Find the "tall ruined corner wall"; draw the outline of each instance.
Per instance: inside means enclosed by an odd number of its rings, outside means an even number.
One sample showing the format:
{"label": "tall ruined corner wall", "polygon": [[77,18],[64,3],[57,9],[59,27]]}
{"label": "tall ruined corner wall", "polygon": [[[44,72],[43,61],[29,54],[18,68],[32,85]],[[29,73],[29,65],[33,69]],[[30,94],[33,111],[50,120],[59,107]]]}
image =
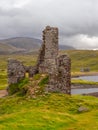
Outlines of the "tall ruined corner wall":
{"label": "tall ruined corner wall", "polygon": [[39,51],[38,60],[37,58],[37,63],[36,67],[39,73],[44,73],[45,71],[44,59],[45,53],[45,44],[43,43]]}
{"label": "tall ruined corner wall", "polygon": [[58,53],[58,28],[53,27],[55,28],[47,26],[45,30],[43,32],[43,41],[45,45],[45,58],[44,56],[45,60],[50,59],[55,59],[57,57]]}
{"label": "tall ruined corner wall", "polygon": [[62,92],[67,94],[71,94],[71,60],[69,56],[67,55],[61,55],[57,57],[57,62],[58,76],[58,86],[61,90]]}
{"label": "tall ruined corner wall", "polygon": [[54,28],[54,27],[47,26],[43,32],[43,43],[41,48],[40,53],[38,60],[38,67],[39,73],[48,73],[49,77],[49,83],[47,87],[46,86],[46,91],[55,92],[60,92],[68,94],[72,93],[71,92],[71,71],[70,73],[71,69],[71,60],[68,55],[58,55],[58,28]]}
{"label": "tall ruined corner wall", "polygon": [[24,65],[20,62],[16,60],[11,59],[9,60],[8,61],[8,66],[7,70],[8,76],[8,83],[9,85],[12,84],[18,83],[19,81],[25,78],[25,69]]}
{"label": "tall ruined corner wall", "polygon": [[69,56],[65,55],[61,55],[57,57],[56,60],[56,66],[57,64],[56,68],[52,74],[50,71],[49,76],[49,84],[46,89],[46,91],[51,92],[59,92],[69,94],[71,94],[71,58],[70,60]]}
{"label": "tall ruined corner wall", "polygon": [[40,58],[39,62],[40,60],[39,65],[39,73],[47,73],[53,69],[53,67],[54,67],[56,63],[55,64],[55,60],[58,54],[58,28],[54,28],[49,26],[47,26],[43,32],[43,39],[42,52],[44,52],[40,54],[42,54],[40,57]]}

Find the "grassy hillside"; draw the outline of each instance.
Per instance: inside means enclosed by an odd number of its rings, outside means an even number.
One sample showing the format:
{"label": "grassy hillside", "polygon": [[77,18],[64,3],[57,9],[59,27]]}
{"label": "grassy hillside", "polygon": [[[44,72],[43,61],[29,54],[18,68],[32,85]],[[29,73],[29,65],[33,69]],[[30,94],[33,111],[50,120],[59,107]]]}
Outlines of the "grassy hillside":
{"label": "grassy hillside", "polygon": [[75,50],[75,48],[71,46],[65,45],[63,45],[59,44],[60,51],[61,50]]}
{"label": "grassy hillside", "polygon": [[15,47],[10,45],[6,45],[5,43],[0,43],[0,54],[5,54],[15,52],[22,50],[23,49],[19,49]]}
{"label": "grassy hillside", "polygon": [[21,48],[26,50],[39,49],[41,42],[41,40],[33,38],[23,37],[15,37],[17,38],[12,38],[0,41],[6,44],[11,45],[17,48]]}
{"label": "grassy hillside", "polygon": [[71,50],[73,51],[69,50],[71,51],[63,51],[60,53],[64,53],[62,54],[67,53],[69,53],[67,54],[71,57],[72,65],[72,71],[75,72],[79,72],[81,68],[85,68],[86,67],[90,68],[90,71],[95,71],[96,72],[97,71],[98,73],[98,51],[88,50]]}
{"label": "grassy hillside", "polygon": [[[66,53],[71,57],[72,65],[72,74],[76,75],[81,74],[84,74],[83,72],[80,73],[80,69],[84,67],[88,67],[90,68],[90,72],[86,72],[85,74],[87,74],[94,72],[94,73],[97,72],[98,72],[98,51],[87,51],[81,50],[83,51],[79,50],[71,50],[69,51],[61,51],[60,53],[66,54],[64,53]],[[37,55],[38,54],[32,54],[32,53],[29,55],[25,55],[27,54],[23,55],[22,54],[20,55],[0,55],[0,89],[3,88],[1,89],[5,88],[6,85],[7,87],[7,79],[6,77],[7,73],[6,75],[7,64],[7,60],[8,58],[12,58],[17,59],[21,61],[26,65],[34,65],[36,63]]]}
{"label": "grassy hillside", "polygon": [[[0,100],[0,130],[46,130],[98,130],[98,101],[96,98],[87,96],[72,96],[72,97],[62,94],[48,94],[43,97],[39,97],[35,99],[31,99],[24,97],[17,97],[17,96],[1,99]],[[80,107],[88,109],[85,111],[79,112],[79,109]]]}
{"label": "grassy hillside", "polygon": [[[32,99],[27,95],[28,96],[15,95],[0,99],[0,130],[98,130],[98,98],[87,96],[79,96],[81,95],[74,96],[70,96],[63,94],[57,93],[54,93],[50,94],[45,94],[42,96],[36,96],[36,97]],[[97,72],[97,60],[98,52],[96,51],[62,51],[63,54],[67,52],[71,57],[72,61],[72,72],[77,72],[79,73],[81,67],[90,65],[89,66],[92,72],[93,71]],[[7,75],[6,71],[7,65],[7,59],[9,58],[13,58],[17,59],[21,61],[26,65],[33,65],[36,63],[37,55],[0,55],[0,89],[4,89],[7,84]],[[33,78],[38,79],[38,76]],[[93,64],[90,63],[95,63]]]}
{"label": "grassy hillside", "polygon": [[[40,48],[42,41],[40,39],[25,37],[14,37],[16,38],[12,38],[1,40],[0,41],[0,52],[3,51],[2,53],[4,54],[8,54],[14,52],[15,54],[18,50],[20,53],[30,53],[30,52],[38,50]],[[63,50],[69,50],[76,49],[72,47],[67,45],[60,45],[60,49]],[[3,47],[2,45],[3,42]]]}

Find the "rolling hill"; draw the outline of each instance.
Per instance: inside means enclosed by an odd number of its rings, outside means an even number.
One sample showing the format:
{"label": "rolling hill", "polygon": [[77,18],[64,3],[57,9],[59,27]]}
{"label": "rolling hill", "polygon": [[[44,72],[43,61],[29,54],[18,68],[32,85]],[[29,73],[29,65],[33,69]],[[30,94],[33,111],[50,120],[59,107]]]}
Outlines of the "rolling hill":
{"label": "rolling hill", "polygon": [[[2,54],[9,53],[18,53],[16,52],[20,53],[18,52],[22,53],[26,53],[34,51],[39,50],[40,47],[42,42],[40,39],[33,38],[23,37],[16,37],[14,38],[7,39],[3,40],[0,40],[0,52],[4,53]],[[74,50],[76,49],[72,47],[67,45],[60,45],[60,50]]]}
{"label": "rolling hill", "polygon": [[40,47],[41,41],[41,40],[33,38],[19,37],[15,37],[17,38],[13,38],[2,40],[1,42],[6,44],[11,45],[17,48],[21,48],[26,50],[37,49]]}
{"label": "rolling hill", "polygon": [[8,44],[2,43],[0,43],[0,54],[6,54],[16,52],[23,51],[23,49],[17,48]]}
{"label": "rolling hill", "polygon": [[74,47],[66,45],[59,45],[60,50],[76,50]]}

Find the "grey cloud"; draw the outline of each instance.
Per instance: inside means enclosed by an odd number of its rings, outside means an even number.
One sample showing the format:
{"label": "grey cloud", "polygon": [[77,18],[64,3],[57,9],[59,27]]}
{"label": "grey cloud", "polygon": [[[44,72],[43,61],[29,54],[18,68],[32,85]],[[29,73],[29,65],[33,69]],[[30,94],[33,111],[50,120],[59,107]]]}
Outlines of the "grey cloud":
{"label": "grey cloud", "polygon": [[[59,28],[60,36],[60,43],[65,44],[67,44],[75,46],[79,46],[83,48],[83,46],[88,47],[88,46],[92,47],[92,44],[94,48],[95,47],[97,46],[97,42],[95,42],[97,39],[93,42],[94,37],[98,36],[98,14],[97,16],[98,8],[98,0],[49,0],[24,0],[26,1],[20,0],[0,0],[0,38],[5,38],[19,36],[41,37],[41,35],[43,28],[47,25],[53,26],[57,26]],[[83,38],[85,37],[89,37],[87,39]],[[88,43],[89,39],[90,41],[89,45]]]}

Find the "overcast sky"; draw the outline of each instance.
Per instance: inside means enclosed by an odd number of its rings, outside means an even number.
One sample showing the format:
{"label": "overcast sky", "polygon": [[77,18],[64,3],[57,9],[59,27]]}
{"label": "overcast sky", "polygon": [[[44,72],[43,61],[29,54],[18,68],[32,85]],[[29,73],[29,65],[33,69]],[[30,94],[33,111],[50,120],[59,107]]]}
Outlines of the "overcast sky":
{"label": "overcast sky", "polygon": [[41,40],[42,31],[47,25],[54,26],[59,28],[59,34],[60,44],[64,44],[71,45],[78,48],[88,48],[86,49],[94,48],[98,48],[98,0],[0,0],[0,39],[3,39],[13,37],[33,37],[40,38]]}

